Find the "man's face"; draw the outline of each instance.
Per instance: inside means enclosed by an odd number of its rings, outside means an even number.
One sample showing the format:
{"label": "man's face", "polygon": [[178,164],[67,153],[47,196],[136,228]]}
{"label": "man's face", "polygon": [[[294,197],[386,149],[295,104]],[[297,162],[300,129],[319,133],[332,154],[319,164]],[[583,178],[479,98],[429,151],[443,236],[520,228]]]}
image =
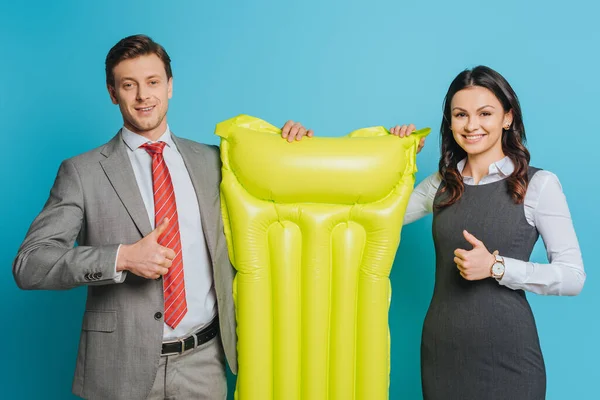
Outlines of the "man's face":
{"label": "man's face", "polygon": [[119,105],[125,127],[133,132],[155,141],[166,129],[167,123],[166,116],[168,108],[168,102],[172,95],[172,78],[167,78],[164,64],[156,54],[150,54],[122,61],[113,68],[114,80],[114,87],[108,85],[109,94],[113,103]]}

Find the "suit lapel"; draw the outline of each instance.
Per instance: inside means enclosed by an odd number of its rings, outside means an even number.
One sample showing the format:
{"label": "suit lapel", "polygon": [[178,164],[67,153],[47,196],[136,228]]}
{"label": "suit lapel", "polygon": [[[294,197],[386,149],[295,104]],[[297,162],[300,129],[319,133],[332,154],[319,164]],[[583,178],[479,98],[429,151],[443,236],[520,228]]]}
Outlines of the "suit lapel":
{"label": "suit lapel", "polygon": [[114,189],[131,217],[137,228],[142,236],[148,235],[152,230],[148,215],[140,193],[130,160],[125,149],[125,145],[119,132],[100,152],[107,158],[99,162],[101,165]]}
{"label": "suit lapel", "polygon": [[216,247],[215,233],[218,226],[218,220],[220,208],[215,208],[215,204],[218,200],[218,196],[212,193],[211,186],[207,180],[205,171],[207,170],[206,160],[205,156],[194,148],[187,146],[183,143],[171,132],[172,138],[176,145],[183,159],[191,179],[198,201],[202,223],[202,227],[209,252],[212,260],[214,260]]}

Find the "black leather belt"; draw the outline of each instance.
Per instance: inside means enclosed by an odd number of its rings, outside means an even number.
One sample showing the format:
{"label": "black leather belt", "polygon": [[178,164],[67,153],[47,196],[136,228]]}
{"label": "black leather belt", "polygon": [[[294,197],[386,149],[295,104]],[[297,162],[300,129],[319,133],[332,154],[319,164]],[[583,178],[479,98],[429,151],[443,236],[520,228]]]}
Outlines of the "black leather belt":
{"label": "black leather belt", "polygon": [[210,324],[199,331],[187,337],[172,341],[164,342],[162,344],[162,356],[166,356],[182,354],[184,352],[195,348],[213,339],[219,333],[219,328],[218,317],[216,317]]}

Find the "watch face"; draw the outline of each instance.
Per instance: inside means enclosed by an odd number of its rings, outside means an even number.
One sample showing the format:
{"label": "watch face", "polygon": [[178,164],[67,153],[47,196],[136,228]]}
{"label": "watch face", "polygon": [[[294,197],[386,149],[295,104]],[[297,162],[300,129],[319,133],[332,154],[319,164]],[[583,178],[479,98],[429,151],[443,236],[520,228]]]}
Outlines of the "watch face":
{"label": "watch face", "polygon": [[497,276],[502,275],[504,272],[505,266],[501,263],[498,262],[493,265],[492,270],[493,274]]}

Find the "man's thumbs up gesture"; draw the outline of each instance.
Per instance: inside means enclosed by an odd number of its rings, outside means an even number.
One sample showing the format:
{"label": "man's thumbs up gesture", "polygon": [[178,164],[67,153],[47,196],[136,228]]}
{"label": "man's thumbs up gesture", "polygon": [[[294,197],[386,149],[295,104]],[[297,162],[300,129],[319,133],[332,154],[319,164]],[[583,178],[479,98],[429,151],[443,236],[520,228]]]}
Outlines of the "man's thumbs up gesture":
{"label": "man's thumbs up gesture", "polygon": [[464,279],[472,281],[477,280],[481,280],[492,276],[491,273],[491,267],[495,261],[495,257],[491,254],[483,243],[474,236],[465,230],[463,230],[463,234],[466,240],[473,246],[473,250],[456,249],[454,252],[454,260],[461,275]]}
{"label": "man's thumbs up gesture", "polygon": [[117,259],[117,272],[127,270],[141,277],[149,279],[155,279],[166,274],[176,254],[173,250],[158,244],[158,239],[165,231],[169,224],[169,219],[165,218],[152,232],[142,239],[135,243],[130,245],[121,245]]}

